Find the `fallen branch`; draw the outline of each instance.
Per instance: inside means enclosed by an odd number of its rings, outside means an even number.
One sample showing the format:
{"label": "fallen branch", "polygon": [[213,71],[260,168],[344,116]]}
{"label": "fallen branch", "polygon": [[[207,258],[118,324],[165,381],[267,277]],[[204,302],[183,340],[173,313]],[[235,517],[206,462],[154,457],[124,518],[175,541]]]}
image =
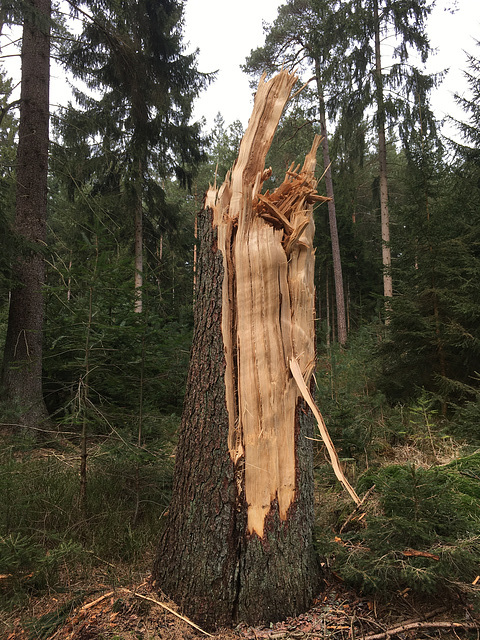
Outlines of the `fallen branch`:
{"label": "fallen branch", "polygon": [[123,590],[133,595],[138,598],[149,601],[165,609],[170,613],[185,622],[199,631],[209,637],[213,637],[213,636],[194,623],[194,622],[176,612],[166,604],[153,598],[139,594],[128,589],[124,588]]}
{"label": "fallen branch", "polygon": [[447,629],[472,630],[479,629],[480,627],[478,623],[472,623],[442,622],[431,622],[425,621],[423,622],[416,622],[408,624],[404,624],[400,626],[388,629],[384,632],[371,635],[364,637],[364,640],[381,640],[407,631],[419,629]]}
{"label": "fallen branch", "polygon": [[114,590],[109,592],[101,596],[95,600],[83,606],[83,607],[79,610],[84,611],[94,606],[114,594]]}
{"label": "fallen branch", "polygon": [[403,621],[402,625],[407,625],[428,620],[442,613],[448,612],[448,607],[442,606],[421,615],[417,615],[416,617],[408,619]]}

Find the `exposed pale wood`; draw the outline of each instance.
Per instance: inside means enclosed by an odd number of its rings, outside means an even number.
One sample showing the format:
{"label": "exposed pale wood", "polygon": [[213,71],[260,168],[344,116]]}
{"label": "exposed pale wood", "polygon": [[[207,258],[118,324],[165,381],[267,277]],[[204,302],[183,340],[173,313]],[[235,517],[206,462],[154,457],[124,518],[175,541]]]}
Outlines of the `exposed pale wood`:
{"label": "exposed pale wood", "polygon": [[101,602],[114,594],[114,591],[111,591],[105,594],[104,594],[95,600],[88,603],[81,608],[81,611],[84,611],[88,609],[93,607]]}
{"label": "exposed pale wood", "polygon": [[248,531],[263,536],[265,519],[276,501],[281,519],[286,519],[288,510],[295,498],[296,478],[295,422],[300,393],[289,371],[289,358],[297,358],[307,378],[312,374],[314,361],[314,296],[313,203],[328,200],[316,193],[315,164],[320,137],[316,138],[302,168],[291,166],[283,183],[272,193],[261,194],[263,182],[269,174],[264,167],[265,158],[283,110],[296,81],[295,76],[283,71],[268,82],[261,78],[249,126],[241,143],[237,160],[218,193],[213,187],[207,195],[206,206],[213,209],[224,266],[222,325],[226,362],[225,386],[229,421],[229,449],[234,462],[244,461],[244,486],[248,509]]}
{"label": "exposed pale wood", "polygon": [[303,377],[299,364],[295,359],[290,359],[290,366],[293,376],[305,400],[310,407],[317,420],[320,432],[327,449],[335,474],[337,478],[345,488],[357,505],[361,503],[360,499],[353,488],[348,481],[341,468],[337,453],[329,434],[322,416],[316,405]]}

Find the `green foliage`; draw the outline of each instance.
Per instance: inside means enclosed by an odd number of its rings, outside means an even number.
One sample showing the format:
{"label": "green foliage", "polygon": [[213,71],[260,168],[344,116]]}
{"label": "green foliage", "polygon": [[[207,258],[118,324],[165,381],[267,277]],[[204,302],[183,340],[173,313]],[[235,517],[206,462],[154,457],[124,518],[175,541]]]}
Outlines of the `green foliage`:
{"label": "green foliage", "polygon": [[[175,232],[156,227],[153,220],[147,219],[145,225],[146,258],[144,262],[143,314],[134,313],[134,272],[129,231],[126,221],[127,211],[118,210],[122,205],[121,191],[111,188],[96,193],[93,179],[70,198],[62,185],[56,185],[57,199],[52,208],[50,227],[51,256],[47,273],[44,367],[44,387],[49,411],[71,427],[82,423],[85,410],[93,431],[109,432],[108,423],[113,420],[117,427],[128,426],[136,431],[138,415],[168,415],[181,410],[191,340],[193,275],[191,266],[193,227],[191,216],[185,215]],[[180,194],[169,192],[168,197],[175,208]]]}
{"label": "green foliage", "polygon": [[11,228],[13,219],[15,200],[15,168],[16,148],[15,137],[17,133],[18,124],[13,112],[11,100],[13,89],[13,81],[7,77],[0,67],[0,202],[0,309],[2,309],[7,299],[8,289],[10,282],[10,264],[14,237]]}
{"label": "green foliage", "polygon": [[87,499],[85,505],[79,501],[78,450],[66,441],[46,450],[28,449],[23,441],[12,440],[6,443],[0,462],[0,572],[7,575],[9,588],[1,596],[4,600],[20,598],[34,591],[57,587],[61,581],[61,573],[66,565],[73,571],[87,571],[97,564],[103,567],[113,567],[113,563],[138,563],[158,537],[159,521],[169,502],[172,476],[172,437],[179,421],[171,418],[156,426],[156,432],[163,432],[161,439],[148,436],[149,448],[136,446],[126,431],[89,448]]}
{"label": "green foliage", "polygon": [[[378,352],[382,360],[382,374],[377,383],[391,401],[410,401],[422,387],[435,394],[443,404],[469,398],[468,386],[480,367],[480,343],[477,321],[480,298],[475,282],[480,268],[478,249],[479,194],[470,188],[465,191],[466,184],[455,171],[445,172],[436,156],[432,161],[431,174],[425,177],[425,182],[415,179],[408,166],[403,181],[408,186],[401,206],[395,208],[399,224],[395,243],[397,256],[394,266],[396,290],[391,306],[390,325],[385,339],[379,346]],[[420,171],[418,167],[415,172],[418,178]]]}
{"label": "green foliage", "polygon": [[[200,189],[202,194],[207,191],[209,184],[214,185],[215,181],[218,188],[224,181],[227,173],[232,167],[237,157],[240,142],[244,132],[242,124],[238,120],[227,126],[226,126],[223,116],[219,113],[215,116],[214,127],[209,135],[209,143],[206,151],[206,157],[200,168],[197,176],[195,182]],[[201,203],[198,201],[197,210],[201,209]]]}
{"label": "green foliage", "polygon": [[[70,39],[61,56],[63,63],[96,94],[87,94],[76,91],[76,97],[82,109],[77,113],[70,107],[74,119],[79,117],[83,124],[81,134],[89,136],[94,147],[97,135],[102,139],[101,147],[106,148],[113,155],[107,159],[107,166],[111,159],[120,164],[134,195],[145,189],[151,193],[160,189],[155,174],[163,178],[173,175],[182,183],[190,186],[195,167],[202,158],[201,147],[203,142],[199,123],[192,123],[191,118],[194,100],[210,78],[196,69],[196,53],[186,55],[182,40],[183,16],[183,3],[172,1],[124,3],[86,0],[82,3],[93,19],[83,21],[83,30],[77,40]],[[102,160],[103,148],[97,148],[96,158]]]}
{"label": "green foliage", "polygon": [[408,589],[415,593],[438,594],[468,593],[471,582],[475,579],[480,558],[480,508],[478,498],[480,494],[479,455],[444,466],[427,469],[417,468],[413,465],[384,467],[377,470],[371,469],[360,478],[357,489],[362,493],[375,484],[375,496],[378,501],[377,512],[367,513],[366,528],[344,534],[341,543],[335,545],[335,569],[346,581],[361,588],[363,592],[381,595]]}
{"label": "green foliage", "polygon": [[375,325],[371,325],[352,335],[345,350],[335,344],[320,358],[316,373],[318,402],[332,438],[341,457],[364,460],[373,454],[377,441],[385,436],[385,427],[379,417],[385,404],[384,396],[376,390],[373,384],[377,362],[370,356],[377,340],[377,331],[381,328]]}
{"label": "green foliage", "polygon": [[[465,142],[465,145],[453,145],[460,157],[467,161],[467,163],[475,165],[478,170],[480,155],[480,136],[479,132],[480,118],[479,106],[480,96],[480,57],[468,54],[467,55],[469,69],[464,73],[469,87],[469,95],[454,95],[459,106],[461,106],[468,118],[468,122],[456,122],[459,129]],[[480,41],[476,41],[477,46],[480,47]]]}
{"label": "green foliage", "polygon": [[463,439],[471,445],[476,446],[480,446],[480,392],[476,389],[472,389],[473,399],[461,404],[457,406],[449,424],[449,432],[459,438]]}
{"label": "green foliage", "polygon": [[60,541],[56,547],[45,550],[33,536],[25,536],[17,533],[0,537],[0,567],[6,583],[6,594],[0,587],[0,600],[12,599],[16,600],[26,593],[40,592],[57,584],[59,568],[63,562],[80,562],[83,556],[81,544],[71,541]]}

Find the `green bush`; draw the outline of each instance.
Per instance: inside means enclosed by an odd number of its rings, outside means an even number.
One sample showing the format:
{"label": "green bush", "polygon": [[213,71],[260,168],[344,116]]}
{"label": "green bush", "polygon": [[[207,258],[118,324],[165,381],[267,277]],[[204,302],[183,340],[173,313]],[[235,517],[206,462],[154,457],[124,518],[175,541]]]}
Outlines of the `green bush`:
{"label": "green bush", "polygon": [[358,587],[364,592],[378,595],[409,589],[416,593],[439,594],[466,592],[477,575],[480,562],[480,453],[445,466],[428,469],[416,468],[412,465],[393,465],[365,473],[358,482],[358,492],[364,492],[375,484],[376,512],[367,513],[365,528],[348,532],[329,549],[335,556],[335,570],[349,583]]}
{"label": "green bush", "polygon": [[50,550],[45,550],[33,536],[28,537],[20,534],[10,534],[4,537],[0,537],[0,570],[4,576],[4,589],[0,590],[0,594],[9,600],[21,597],[26,593],[38,592],[56,585],[58,578],[58,573],[61,563],[74,560],[82,560],[82,549],[81,545],[70,540],[66,541],[60,541],[58,545]]}
{"label": "green bush", "polygon": [[466,439],[470,445],[476,446],[480,446],[480,393],[477,392],[475,400],[470,400],[457,407],[454,415],[449,426],[449,431],[455,436],[459,438]]}

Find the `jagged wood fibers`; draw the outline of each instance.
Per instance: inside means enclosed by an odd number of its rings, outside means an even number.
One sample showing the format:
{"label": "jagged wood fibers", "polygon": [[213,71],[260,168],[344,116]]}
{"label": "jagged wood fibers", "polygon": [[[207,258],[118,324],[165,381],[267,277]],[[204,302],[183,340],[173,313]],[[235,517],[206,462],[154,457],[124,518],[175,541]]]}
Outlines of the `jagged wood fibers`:
{"label": "jagged wood fibers", "polygon": [[[245,469],[245,493],[248,506],[248,531],[263,536],[265,519],[276,500],[281,519],[285,520],[295,495],[296,462],[295,433],[295,416],[300,394],[289,368],[289,358],[296,357],[308,385],[314,362],[314,296],[313,203],[327,199],[317,194],[314,174],[319,137],[315,139],[303,167],[290,167],[283,183],[272,193],[261,193],[265,173],[264,159],[285,103],[296,80],[295,76],[282,71],[276,83],[261,84],[268,107],[255,111],[240,147],[238,159],[220,192],[210,191],[206,202],[214,211],[214,222],[218,228],[219,246],[224,258],[223,320],[222,325],[227,366],[226,378],[230,452],[235,462],[244,457]],[[275,99],[268,101],[269,93],[275,92]]]}
{"label": "jagged wood fibers", "polygon": [[313,543],[313,422],[288,365],[292,357],[299,363],[304,381],[309,384],[314,364],[314,292],[313,205],[326,199],[316,194],[315,155],[320,140],[317,136],[302,168],[291,166],[282,184],[272,193],[261,191],[269,172],[264,169],[266,154],[296,78],[285,71],[268,81],[260,81],[250,122],[240,146],[238,159],[220,190],[210,189],[199,217],[199,251],[194,334],[184,409],[177,448],[172,502],[153,571],[155,585],[180,605],[185,613],[208,630],[242,620],[252,624],[275,621],[305,611],[318,591],[320,573]]}

